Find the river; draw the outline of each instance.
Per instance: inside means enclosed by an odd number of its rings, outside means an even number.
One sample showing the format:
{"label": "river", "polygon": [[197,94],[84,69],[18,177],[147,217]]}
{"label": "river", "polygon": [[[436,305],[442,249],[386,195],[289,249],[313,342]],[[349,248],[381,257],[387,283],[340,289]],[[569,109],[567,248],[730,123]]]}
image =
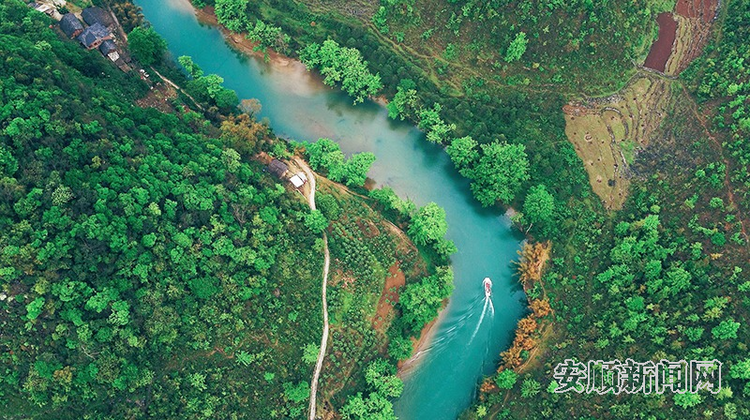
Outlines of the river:
{"label": "river", "polygon": [[[494,209],[482,209],[471,196],[467,181],[457,173],[445,152],[439,147],[428,143],[421,132],[411,124],[389,121],[385,108],[371,101],[353,107],[352,100],[342,92],[325,87],[319,79],[295,61],[283,66],[248,57],[231,48],[217,28],[199,23],[188,0],[135,0],[149,22],[168,42],[170,51],[174,56],[189,55],[207,74],[215,73],[223,77],[227,87],[235,90],[241,99],[256,98],[262,107],[259,117],[268,119],[276,134],[304,141],[314,141],[321,137],[328,137],[339,143],[345,154],[368,151],[378,157],[369,174],[376,184],[391,186],[400,197],[412,199],[419,206],[434,201],[446,210],[449,227],[447,237],[455,242],[458,252],[451,258],[455,277],[455,288],[440,322],[436,325],[433,338],[414,367],[405,377],[405,393],[393,404],[400,419],[453,419],[471,403],[479,380],[494,371],[500,352],[509,346],[517,321],[525,312],[525,296],[513,276],[512,260],[516,259],[522,237],[511,227],[508,217]],[[481,325],[477,330],[484,303],[482,281],[486,277],[492,278],[494,315],[488,310]]]}

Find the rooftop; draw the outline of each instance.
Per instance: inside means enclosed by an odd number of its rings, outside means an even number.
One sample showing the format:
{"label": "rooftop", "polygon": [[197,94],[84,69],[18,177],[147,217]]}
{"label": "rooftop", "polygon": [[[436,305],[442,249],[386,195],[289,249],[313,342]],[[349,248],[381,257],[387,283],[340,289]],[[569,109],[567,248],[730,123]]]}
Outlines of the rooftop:
{"label": "rooftop", "polygon": [[113,51],[116,51],[117,47],[115,43],[111,40],[104,40],[99,47],[100,52],[105,55],[108,54]]}
{"label": "rooftop", "polygon": [[99,7],[90,7],[85,9],[81,12],[81,16],[88,25],[93,25],[99,23],[106,27],[111,27],[114,23],[111,16],[109,12]]}
{"label": "rooftop", "polygon": [[298,188],[304,185],[305,185],[305,181],[307,181],[307,177],[301,172],[297,174],[288,179],[294,186],[294,188]]}
{"label": "rooftop", "polygon": [[83,31],[77,38],[85,47],[90,48],[97,42],[111,37],[110,33],[102,24],[97,23],[90,26]]}
{"label": "rooftop", "polygon": [[276,176],[280,178],[284,176],[288,170],[288,166],[284,163],[277,159],[273,159],[268,166],[269,171]]}
{"label": "rooftop", "polygon": [[66,13],[62,18],[60,22],[60,27],[63,32],[69,37],[74,37],[84,29],[82,23],[78,19],[73,13]]}

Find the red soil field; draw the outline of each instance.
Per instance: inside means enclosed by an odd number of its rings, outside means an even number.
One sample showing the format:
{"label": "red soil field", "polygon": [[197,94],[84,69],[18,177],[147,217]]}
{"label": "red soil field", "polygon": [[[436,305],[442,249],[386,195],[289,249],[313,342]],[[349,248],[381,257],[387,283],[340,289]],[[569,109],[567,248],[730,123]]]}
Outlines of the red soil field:
{"label": "red soil field", "polygon": [[675,13],[688,18],[700,18],[703,23],[708,23],[712,21],[715,15],[718,4],[718,0],[678,0],[675,7]]}
{"label": "red soil field", "polygon": [[643,66],[662,72],[664,72],[668,60],[672,51],[672,47],[676,37],[677,23],[670,13],[665,12],[658,15],[657,20],[659,27],[658,37],[652,46]]}

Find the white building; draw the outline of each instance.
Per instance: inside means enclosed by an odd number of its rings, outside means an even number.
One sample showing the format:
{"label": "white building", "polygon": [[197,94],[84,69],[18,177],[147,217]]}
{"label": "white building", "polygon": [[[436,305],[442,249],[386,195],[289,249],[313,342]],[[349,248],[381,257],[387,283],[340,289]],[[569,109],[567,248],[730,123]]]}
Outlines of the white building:
{"label": "white building", "polygon": [[293,185],[295,188],[299,188],[307,182],[307,178],[303,172],[299,172],[291,177],[290,181]]}

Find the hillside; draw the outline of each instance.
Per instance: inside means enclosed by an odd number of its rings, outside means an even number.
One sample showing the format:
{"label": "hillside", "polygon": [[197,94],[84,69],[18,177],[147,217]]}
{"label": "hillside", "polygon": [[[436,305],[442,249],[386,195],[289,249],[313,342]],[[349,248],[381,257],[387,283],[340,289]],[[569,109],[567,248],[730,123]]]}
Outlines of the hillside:
{"label": "hillside", "polygon": [[[329,304],[334,317],[333,349],[353,373],[345,395],[331,382],[322,389],[327,400],[365,391],[364,370],[370,364],[385,380],[396,381],[388,350],[390,328],[400,313],[388,309],[402,286],[416,287],[435,270],[401,230],[410,221],[392,213],[396,226],[382,214],[382,204],[320,177],[325,187],[318,200],[323,212],[311,212],[303,197],[286,182],[271,176],[258,156],[270,154],[284,160],[304,150],[275,137],[266,126],[233,109],[231,91],[215,89],[220,99],[207,94],[205,78],[189,78],[157,53],[156,68],[185,85],[197,103],[164,82],[142,81],[137,72],[123,73],[95,51],[89,52],[51,28],[51,20],[17,0],[0,3],[0,188],[0,390],[4,418],[296,418],[304,416],[322,327],[321,288],[323,259],[322,230],[329,230],[335,272]],[[368,168],[369,163],[347,173],[350,177]],[[393,276],[401,277],[397,285],[386,288]],[[329,359],[329,372],[341,362]]]}
{"label": "hillside", "polygon": [[[484,381],[478,401],[463,415],[467,418],[742,418],[750,416],[748,376],[748,239],[746,231],[747,187],[746,49],[747,2],[731,1],[719,8],[718,20],[694,33],[682,26],[669,75],[640,68],[656,35],[656,13],[675,10],[683,24],[694,18],[684,2],[465,2],[430,0],[368,2],[268,1],[251,2],[219,0],[193,2],[199,5],[214,3],[220,23],[240,33],[261,21],[289,35],[281,51],[295,56],[325,76],[342,69],[362,69],[336,59],[332,51],[358,50],[368,73],[352,70],[330,84],[352,85],[379,76],[392,118],[411,120],[426,132],[426,140],[442,144],[462,174],[473,181],[472,192],[484,206],[509,205],[521,211],[515,222],[536,241],[552,241],[551,262],[539,282],[527,287],[530,298],[547,297],[552,309],[543,319],[553,323],[554,334],[542,334],[535,323],[518,324],[528,337],[521,352],[505,353],[498,374]],[[723,363],[723,389],[719,394],[555,394],[554,367],[565,360],[626,360],[640,361],[718,360]],[[685,40],[691,33],[696,37],[711,36],[704,51],[698,47],[706,40]]]}

